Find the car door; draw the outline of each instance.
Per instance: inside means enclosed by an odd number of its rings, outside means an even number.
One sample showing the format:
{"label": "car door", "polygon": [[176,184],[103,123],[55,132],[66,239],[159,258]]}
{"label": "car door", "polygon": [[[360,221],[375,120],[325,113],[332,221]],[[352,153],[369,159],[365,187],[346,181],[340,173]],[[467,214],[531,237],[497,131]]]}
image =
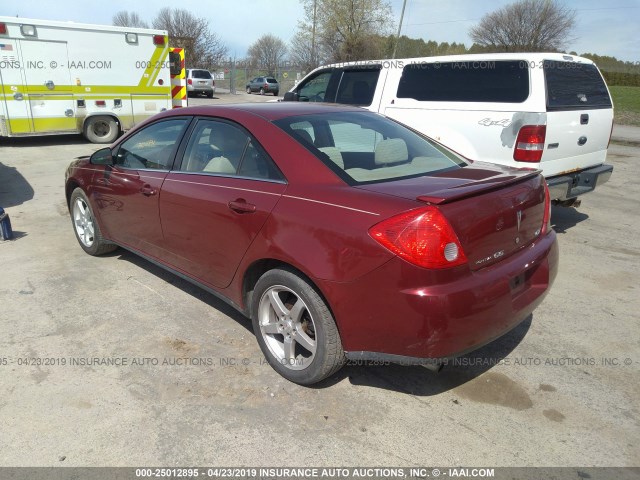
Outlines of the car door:
{"label": "car door", "polygon": [[106,167],[102,173],[98,173],[94,178],[96,203],[102,227],[108,236],[118,243],[155,257],[160,255],[163,239],[159,216],[158,203],[160,188],[172,165],[177,147],[189,121],[186,116],[158,121],[135,133],[113,150],[114,164]]}
{"label": "car door", "polygon": [[193,128],[179,163],[167,176],[160,195],[160,216],[167,250],[165,262],[204,283],[222,289],[229,285],[247,249],[262,227],[286,188],[286,183],[283,176],[264,150],[248,132],[237,124],[220,120],[199,119]]}

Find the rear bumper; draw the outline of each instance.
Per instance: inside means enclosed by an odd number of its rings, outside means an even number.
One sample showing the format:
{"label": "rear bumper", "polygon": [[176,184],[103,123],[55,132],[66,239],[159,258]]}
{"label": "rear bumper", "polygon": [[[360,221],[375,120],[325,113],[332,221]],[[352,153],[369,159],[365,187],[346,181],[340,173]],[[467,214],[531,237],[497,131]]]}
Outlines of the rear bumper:
{"label": "rear bumper", "polygon": [[613,166],[605,164],[569,174],[546,178],[549,189],[551,200],[565,200],[575,198],[580,195],[591,192],[597,187],[607,182],[612,174]]}
{"label": "rear bumper", "polygon": [[206,94],[211,93],[215,93],[215,87],[207,86],[191,86],[187,88],[187,91],[191,93],[204,93]]}
{"label": "rear bumper", "polygon": [[558,263],[558,249],[555,232],[552,231],[518,253],[494,265],[472,272],[466,267],[444,271],[431,271],[413,266],[396,257],[374,271],[349,284],[317,281],[320,287],[328,298],[337,322],[344,348],[350,360],[383,360],[399,363],[431,363],[424,360],[451,358],[480,347],[508,332],[529,316],[543,300],[557,273]]}

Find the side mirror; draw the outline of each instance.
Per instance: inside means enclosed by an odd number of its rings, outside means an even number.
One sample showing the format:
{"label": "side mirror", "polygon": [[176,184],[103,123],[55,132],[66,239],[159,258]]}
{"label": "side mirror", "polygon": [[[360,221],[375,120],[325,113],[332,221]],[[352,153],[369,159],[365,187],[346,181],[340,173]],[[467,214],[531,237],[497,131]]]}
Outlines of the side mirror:
{"label": "side mirror", "polygon": [[294,92],[286,92],[284,96],[283,101],[299,101],[299,97],[298,93]]}
{"label": "side mirror", "polygon": [[96,165],[113,165],[114,161],[113,160],[112,152],[110,148],[102,148],[93,153],[90,158],[90,163]]}

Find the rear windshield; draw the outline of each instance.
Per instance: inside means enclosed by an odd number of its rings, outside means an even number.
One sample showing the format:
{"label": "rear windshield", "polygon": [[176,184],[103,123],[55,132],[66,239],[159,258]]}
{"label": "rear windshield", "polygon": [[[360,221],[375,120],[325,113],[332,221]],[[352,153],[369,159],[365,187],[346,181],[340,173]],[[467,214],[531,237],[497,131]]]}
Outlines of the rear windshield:
{"label": "rear windshield", "polygon": [[273,122],[314,154],[332,170],[350,185],[356,184],[373,183],[430,175],[439,172],[462,168],[467,165],[463,159],[452,152],[430,141],[425,137],[387,118],[368,112],[333,112],[284,118]]}
{"label": "rear windshield", "polygon": [[267,78],[266,79],[267,83],[277,83],[277,80],[274,78],[269,77]]}
{"label": "rear windshield", "polygon": [[595,65],[572,62],[552,61],[545,61],[544,65],[547,93],[547,111],[592,108],[612,108],[612,103],[604,81]]}
{"label": "rear windshield", "polygon": [[209,71],[203,70],[193,70],[192,72],[192,76],[193,78],[206,79],[212,79],[212,77]]}
{"label": "rear windshield", "polygon": [[529,97],[529,71],[527,62],[516,61],[489,61],[439,62],[425,62],[408,65],[404,67],[397,94],[398,98],[410,98],[421,101],[480,102],[519,103],[523,102]]}

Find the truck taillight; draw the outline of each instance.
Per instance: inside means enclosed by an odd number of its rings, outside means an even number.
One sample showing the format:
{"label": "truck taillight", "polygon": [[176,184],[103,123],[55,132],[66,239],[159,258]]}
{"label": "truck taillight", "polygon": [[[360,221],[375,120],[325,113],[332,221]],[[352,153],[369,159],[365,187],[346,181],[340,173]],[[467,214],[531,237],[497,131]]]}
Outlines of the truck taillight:
{"label": "truck taillight", "polygon": [[513,158],[517,161],[526,162],[540,162],[543,154],[546,135],[546,125],[525,125],[520,128],[516,141],[516,145]]}
{"label": "truck taillight", "polygon": [[188,80],[187,78],[187,83],[190,85],[194,84],[193,83],[192,79],[190,77]]}
{"label": "truck taillight", "polygon": [[7,34],[7,27],[5,23],[0,23],[0,34]]}
{"label": "truck taillight", "polygon": [[467,259],[459,240],[450,223],[440,211],[435,206],[429,206],[403,213],[382,221],[369,229],[370,236],[383,246],[400,257],[413,264],[421,267],[434,269],[449,268],[467,263]]}
{"label": "truck taillight", "polygon": [[156,45],[164,45],[165,41],[165,39],[164,35],[154,35],[153,38],[153,44]]}

